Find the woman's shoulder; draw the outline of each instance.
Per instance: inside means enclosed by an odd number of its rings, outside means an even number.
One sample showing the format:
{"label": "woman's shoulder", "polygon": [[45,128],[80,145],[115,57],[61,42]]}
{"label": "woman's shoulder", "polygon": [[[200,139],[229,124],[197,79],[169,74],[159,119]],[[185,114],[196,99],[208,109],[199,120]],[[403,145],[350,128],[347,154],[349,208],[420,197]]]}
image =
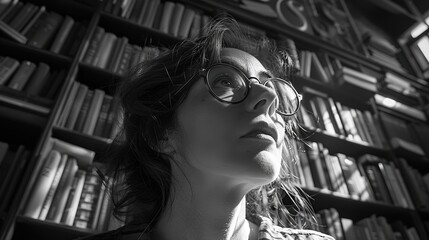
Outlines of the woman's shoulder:
{"label": "woman's shoulder", "polygon": [[258,240],[293,240],[298,239],[321,240],[335,240],[333,237],[323,233],[317,231],[305,229],[297,229],[281,227],[274,224],[272,222],[269,218],[260,215],[256,215],[251,219],[256,221],[257,224],[259,224],[259,235]]}

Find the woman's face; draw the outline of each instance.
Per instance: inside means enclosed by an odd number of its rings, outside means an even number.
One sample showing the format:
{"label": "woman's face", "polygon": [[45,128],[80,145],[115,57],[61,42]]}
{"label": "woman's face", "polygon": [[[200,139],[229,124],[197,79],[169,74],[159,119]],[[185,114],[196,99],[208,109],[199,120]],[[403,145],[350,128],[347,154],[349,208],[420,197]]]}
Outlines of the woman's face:
{"label": "woman's face", "polygon": [[[266,184],[272,181],[278,176],[281,165],[281,154],[285,131],[285,124],[283,120],[276,112],[276,95],[274,90],[259,84],[253,84],[247,97],[243,102],[236,104],[223,103],[213,97],[208,90],[203,78],[199,78],[191,88],[187,97],[178,110],[179,133],[181,134],[180,145],[180,150],[188,166],[198,174],[210,175],[224,179],[232,179],[239,182],[260,185]],[[221,53],[222,62],[227,62],[237,66],[249,77],[257,77],[262,83],[268,79],[267,71],[258,59],[246,52],[233,48],[224,48]],[[274,136],[263,134],[243,136],[263,124],[270,126]]]}

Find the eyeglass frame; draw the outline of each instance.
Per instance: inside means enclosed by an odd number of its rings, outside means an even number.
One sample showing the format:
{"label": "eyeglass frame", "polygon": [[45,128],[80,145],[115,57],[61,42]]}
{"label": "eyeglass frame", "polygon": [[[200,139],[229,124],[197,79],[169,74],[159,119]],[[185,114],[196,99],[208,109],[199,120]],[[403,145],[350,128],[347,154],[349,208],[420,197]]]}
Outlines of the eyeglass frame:
{"label": "eyeglass frame", "polygon": [[[224,63],[216,63],[207,68],[200,69],[200,74],[204,79],[204,81],[211,95],[221,102],[233,104],[237,104],[242,102],[246,99],[249,94],[252,84],[251,79],[255,79],[258,83],[264,86],[269,82],[273,80],[282,82],[288,85],[293,91],[296,95],[298,99],[297,108],[291,113],[287,114],[276,110],[277,113],[284,116],[292,116],[296,114],[300,108],[302,97],[302,95],[298,93],[291,83],[281,78],[275,77],[269,78],[265,83],[261,83],[259,79],[255,77],[248,77],[242,70],[235,66],[228,63]],[[232,68],[235,70],[245,79],[246,89],[245,95],[242,100],[235,102],[224,100],[215,94],[208,81],[208,76],[212,68],[219,65],[223,66],[227,66]],[[277,98],[280,99],[276,93]]]}

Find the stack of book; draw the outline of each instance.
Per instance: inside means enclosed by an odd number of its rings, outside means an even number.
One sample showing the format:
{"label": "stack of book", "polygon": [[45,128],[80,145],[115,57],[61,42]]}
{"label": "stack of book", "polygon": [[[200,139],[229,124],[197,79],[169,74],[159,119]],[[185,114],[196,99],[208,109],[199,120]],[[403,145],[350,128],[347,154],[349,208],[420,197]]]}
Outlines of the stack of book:
{"label": "stack of book", "polygon": [[[377,90],[377,78],[368,74],[362,72],[352,68],[340,65],[337,65],[336,76],[337,84],[343,88],[346,91],[351,94],[364,94],[369,97],[373,95]],[[359,89],[364,91],[356,91]]]}
{"label": "stack of book", "polygon": [[[413,134],[412,125],[407,121],[389,114],[382,112],[381,111],[380,116],[383,122],[387,132],[389,136],[390,142],[393,148],[400,151],[412,153],[417,156],[424,156],[425,154],[420,144],[421,140],[420,142],[418,138],[419,134],[417,131],[417,136]],[[424,128],[420,129],[424,131]],[[424,141],[426,140],[420,139]]]}
{"label": "stack of book", "polygon": [[348,107],[334,100],[326,94],[308,87],[304,87],[303,92],[304,94],[303,101],[298,113],[298,120],[306,126],[313,128],[318,128],[329,134],[337,136],[342,136],[350,140],[383,148],[385,144],[377,122],[368,110],[361,110]]}
{"label": "stack of book", "polygon": [[137,24],[150,28],[156,29],[160,31],[182,39],[200,35],[203,28],[210,21],[210,17],[202,12],[184,5],[183,3],[168,1],[162,2],[159,0],[148,1],[132,0],[120,1],[110,0],[103,0],[103,10],[114,15],[127,19]]}
{"label": "stack of book", "polygon": [[16,147],[9,144],[5,142],[0,142],[0,205],[0,214],[7,212],[10,208],[14,195],[19,187],[24,173],[30,159],[30,152],[24,145],[20,145]]}
{"label": "stack of book", "polygon": [[31,46],[48,50],[52,52],[70,56],[74,56],[76,53],[87,29],[87,23],[76,22],[73,18],[67,15],[63,16],[54,11],[49,11],[43,6],[38,6],[28,2],[24,2],[16,0],[6,0],[8,3],[4,9],[0,13],[0,32],[13,39],[21,43],[30,45]]}
{"label": "stack of book", "polygon": [[91,135],[112,139],[120,129],[122,119],[119,105],[112,96],[106,94],[104,90],[100,89],[89,89],[87,85],[75,81],[69,93],[60,118],[57,123],[57,126]]}
{"label": "stack of book", "polygon": [[84,148],[53,138],[49,138],[46,151],[46,156],[42,156],[43,164],[41,172],[35,182],[30,196],[23,212],[24,216],[28,217],[76,227],[102,231],[107,230],[110,214],[109,210],[111,204],[106,196],[106,189],[97,173],[97,169],[104,167],[93,162],[95,153]]}
{"label": "stack of book", "polygon": [[358,161],[363,173],[370,184],[375,199],[381,201],[405,208],[415,209],[415,207],[410,196],[411,189],[407,188],[404,179],[398,169],[393,162],[390,162],[372,155],[367,154],[360,157]]}
{"label": "stack of book", "polygon": [[405,114],[414,118],[418,119],[422,121],[426,121],[427,120],[426,116],[422,110],[415,108],[412,107],[405,104],[379,94],[375,94],[375,100],[377,104],[398,112],[402,114]]}
{"label": "stack of book", "polygon": [[24,92],[29,95],[42,97],[51,99],[55,98],[57,92],[65,77],[65,71],[57,71],[53,72],[48,64],[41,62],[37,63],[37,64],[27,60],[19,61],[17,59],[7,56],[0,56],[0,85],[6,86],[11,89]]}
{"label": "stack of book", "polygon": [[421,96],[420,95],[416,89],[411,85],[410,80],[407,80],[401,77],[396,74],[393,74],[389,72],[386,72],[383,85],[388,89],[397,93],[411,98],[417,99]]}
{"label": "stack of book", "polygon": [[313,230],[317,230],[323,232],[332,236],[336,239],[357,240],[373,240],[382,239],[397,240],[401,239],[406,240],[419,240],[421,239],[415,227],[406,227],[402,221],[396,221],[390,224],[387,220],[386,217],[382,216],[371,215],[370,217],[365,218],[355,221],[347,218],[341,217],[335,208],[320,210],[316,215],[319,220],[319,226],[314,227]]}
{"label": "stack of book", "polygon": [[127,37],[119,37],[113,33],[107,32],[101,27],[97,27],[91,38],[89,46],[83,58],[83,63],[102,68],[122,76],[129,68],[134,66],[138,63],[151,59],[159,55],[162,50],[158,47],[151,47],[147,46],[143,47],[134,44],[130,44]]}
{"label": "stack of book", "polygon": [[410,167],[406,160],[400,157],[399,162],[399,166],[403,173],[405,182],[410,190],[410,193],[416,207],[420,209],[429,209],[429,174],[427,173],[423,175],[416,168]]}

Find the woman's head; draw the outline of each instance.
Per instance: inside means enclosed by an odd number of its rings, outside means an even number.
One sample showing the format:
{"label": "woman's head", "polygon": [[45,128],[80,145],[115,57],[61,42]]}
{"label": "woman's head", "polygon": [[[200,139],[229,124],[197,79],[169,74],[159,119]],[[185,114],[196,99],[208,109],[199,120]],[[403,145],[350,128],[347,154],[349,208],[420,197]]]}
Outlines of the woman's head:
{"label": "woman's head", "polygon": [[[293,118],[284,116],[277,113],[292,104],[292,112],[296,110],[298,102],[285,104],[274,86],[276,82],[267,81],[274,77],[289,80],[291,62],[286,53],[276,49],[274,44],[266,39],[254,39],[242,33],[234,21],[228,19],[212,23],[207,29],[207,34],[202,37],[182,42],[153,60],[137,65],[131,72],[119,91],[119,97],[124,113],[123,141],[118,144],[119,149],[118,154],[112,156],[116,161],[114,179],[121,179],[117,210],[127,206],[129,211],[134,213],[133,220],[141,222],[148,222],[157,218],[166,205],[168,199],[174,197],[168,195],[173,178],[171,168],[174,163],[184,170],[184,174],[193,174],[227,182],[247,185],[249,189],[257,188],[251,194],[250,199],[259,200],[262,186],[277,186],[274,179],[290,193],[295,191],[284,161],[293,161],[295,155],[291,149],[289,140],[293,137]],[[230,80],[231,75],[237,76],[246,84],[241,86],[232,86]],[[290,89],[286,82],[279,81],[280,85],[285,84],[285,89]],[[296,93],[292,89],[288,96]]]}

